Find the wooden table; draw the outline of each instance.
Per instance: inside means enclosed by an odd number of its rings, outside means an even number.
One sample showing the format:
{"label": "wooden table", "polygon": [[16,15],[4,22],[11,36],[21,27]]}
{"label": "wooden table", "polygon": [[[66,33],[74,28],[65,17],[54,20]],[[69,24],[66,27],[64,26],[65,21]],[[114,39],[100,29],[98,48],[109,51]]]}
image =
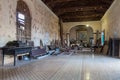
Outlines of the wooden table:
{"label": "wooden table", "polygon": [[1,48],[2,50],[2,58],[3,56],[2,60],[2,64],[4,67],[4,59],[5,55],[13,55],[14,57],[14,67],[16,64],[16,59],[17,55],[28,53],[29,53],[30,57],[30,61],[31,59],[31,53],[32,47],[5,47]]}

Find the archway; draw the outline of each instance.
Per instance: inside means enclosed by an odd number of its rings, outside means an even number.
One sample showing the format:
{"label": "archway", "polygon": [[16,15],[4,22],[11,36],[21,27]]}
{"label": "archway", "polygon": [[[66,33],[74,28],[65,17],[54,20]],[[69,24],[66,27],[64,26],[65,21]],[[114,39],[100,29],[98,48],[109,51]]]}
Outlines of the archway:
{"label": "archway", "polygon": [[18,0],[17,5],[16,15],[17,27],[17,40],[21,41],[25,41],[23,42],[30,40],[31,40],[31,18],[30,11],[26,3],[22,0]]}
{"label": "archway", "polygon": [[70,44],[77,44],[81,45],[81,43],[84,43],[82,44],[84,47],[88,47],[92,44],[93,36],[94,38],[93,34],[93,30],[90,26],[82,25],[78,25],[76,26],[71,28],[70,30],[70,34],[69,41],[70,39]]}

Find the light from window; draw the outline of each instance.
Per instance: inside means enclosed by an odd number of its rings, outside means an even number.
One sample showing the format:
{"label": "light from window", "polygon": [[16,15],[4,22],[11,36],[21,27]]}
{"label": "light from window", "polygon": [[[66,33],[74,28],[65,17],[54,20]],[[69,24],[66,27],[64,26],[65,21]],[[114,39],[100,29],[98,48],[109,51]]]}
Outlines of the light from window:
{"label": "light from window", "polygon": [[25,19],[25,15],[20,13],[18,13],[18,17],[19,19],[23,19],[24,20]]}
{"label": "light from window", "polygon": [[25,27],[24,26],[20,26],[21,31],[22,30],[25,30]]}
{"label": "light from window", "polygon": [[20,24],[25,25],[25,15],[21,13],[18,13],[18,20]]}

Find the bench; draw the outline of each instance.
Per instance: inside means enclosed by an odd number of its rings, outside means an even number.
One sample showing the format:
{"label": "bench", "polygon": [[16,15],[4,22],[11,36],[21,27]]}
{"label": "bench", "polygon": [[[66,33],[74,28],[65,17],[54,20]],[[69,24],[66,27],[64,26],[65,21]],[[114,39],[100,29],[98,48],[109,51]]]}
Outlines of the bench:
{"label": "bench", "polygon": [[38,48],[40,49],[33,49],[31,52],[31,56],[34,57],[42,56],[47,54],[47,52],[44,48],[42,49]]}
{"label": "bench", "polygon": [[47,52],[51,55],[56,55],[60,53],[60,48],[56,47],[53,45],[49,45],[47,46],[49,51]]}

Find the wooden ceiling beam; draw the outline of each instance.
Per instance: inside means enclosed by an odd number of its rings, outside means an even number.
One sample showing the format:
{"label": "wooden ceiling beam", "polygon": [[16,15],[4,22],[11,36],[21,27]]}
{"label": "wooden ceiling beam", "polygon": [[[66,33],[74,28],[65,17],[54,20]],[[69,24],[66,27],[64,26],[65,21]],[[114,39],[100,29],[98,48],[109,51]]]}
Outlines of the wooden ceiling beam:
{"label": "wooden ceiling beam", "polygon": [[103,14],[94,14],[90,15],[86,15],[78,16],[79,15],[71,16],[64,16],[60,18],[85,18],[98,17],[102,17]]}
{"label": "wooden ceiling beam", "polygon": [[92,18],[63,18],[63,22],[77,22],[90,21],[98,21],[102,18],[100,17],[96,17]]}
{"label": "wooden ceiling beam", "polygon": [[78,1],[76,0],[49,0],[46,4],[52,8],[55,7],[55,4],[60,4],[65,2],[74,1]]}
{"label": "wooden ceiling beam", "polygon": [[86,7],[72,7],[59,9],[54,11],[58,16],[64,14],[62,13],[71,12],[84,11],[88,11],[99,10],[103,10],[103,11],[107,9],[106,7],[100,6],[90,6]]}
{"label": "wooden ceiling beam", "polygon": [[72,12],[68,12],[61,15],[59,15],[59,17],[66,16],[76,16],[74,15],[83,16],[88,15],[99,14],[104,15],[104,11],[99,11],[101,10],[95,11],[97,10],[93,11],[84,11]]}
{"label": "wooden ceiling beam", "polygon": [[110,4],[115,0],[101,0],[101,2],[108,4]]}
{"label": "wooden ceiling beam", "polygon": [[51,3],[55,2],[53,3],[59,3],[72,1],[79,1],[77,0],[49,0],[48,4]]}
{"label": "wooden ceiling beam", "polygon": [[70,22],[85,21],[93,21],[100,20],[104,14],[110,6],[114,0],[42,0],[55,14],[65,22]]}
{"label": "wooden ceiling beam", "polygon": [[[84,7],[89,6],[101,6],[106,5],[104,6],[108,6],[110,5],[103,2],[100,0],[91,0],[93,1],[89,0],[79,0],[77,1],[69,1],[67,2],[55,3],[56,4],[52,3],[51,5],[55,4],[53,5],[55,6],[52,6],[53,11],[55,9],[65,8],[70,7],[75,7],[80,6]],[[105,0],[105,1],[106,1],[107,0]]]}

